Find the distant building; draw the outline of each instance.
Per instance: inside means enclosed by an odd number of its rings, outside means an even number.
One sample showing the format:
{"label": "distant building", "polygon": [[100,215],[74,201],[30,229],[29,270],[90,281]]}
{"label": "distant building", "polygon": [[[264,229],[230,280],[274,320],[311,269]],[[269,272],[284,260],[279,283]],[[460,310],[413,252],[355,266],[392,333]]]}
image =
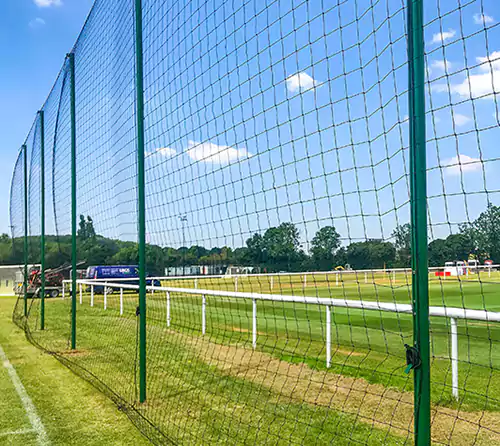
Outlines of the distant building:
{"label": "distant building", "polygon": [[245,266],[240,266],[230,265],[226,270],[225,274],[228,275],[237,275],[252,274],[256,274],[260,272],[260,271],[259,267]]}
{"label": "distant building", "polygon": [[171,277],[184,276],[199,276],[218,275],[222,275],[226,272],[227,266],[223,265],[188,265],[184,266],[170,267],[165,268],[165,276]]}

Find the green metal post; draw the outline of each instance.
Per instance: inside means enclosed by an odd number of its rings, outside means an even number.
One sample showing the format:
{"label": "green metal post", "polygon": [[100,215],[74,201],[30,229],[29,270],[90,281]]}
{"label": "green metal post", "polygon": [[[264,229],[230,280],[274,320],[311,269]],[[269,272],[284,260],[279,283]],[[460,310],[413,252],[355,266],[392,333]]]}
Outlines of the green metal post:
{"label": "green metal post", "polygon": [[45,145],[44,112],[42,109],[39,113],[40,134],[41,154],[40,165],[41,199],[41,297],[41,314],[40,327],[43,331],[45,327],[45,287],[46,283],[45,270]]}
{"label": "green metal post", "polygon": [[139,330],[139,395],[141,403],[145,402],[146,398],[146,273],[145,269],[146,259],[145,249],[146,239],[145,198],[144,139],[144,115],[143,72],[143,53],[142,30],[142,0],[135,0],[135,18],[136,74],[136,98],[137,108],[136,112],[137,120],[137,154],[138,176],[138,224],[139,260],[139,321],[140,325]]}
{"label": "green metal post", "polygon": [[23,284],[24,288],[24,317],[27,317],[28,311],[27,299],[28,293],[28,227],[28,185],[27,162],[27,146],[23,144],[22,149],[23,153],[24,169],[24,235],[24,280]]}
{"label": "green metal post", "polygon": [[77,182],[76,179],[76,111],[75,102],[76,98],[75,81],[75,65],[74,52],[67,55],[69,59],[70,81],[70,91],[71,131],[71,207],[72,229],[72,260],[71,277],[72,281],[71,294],[71,349],[76,349],[76,319],[77,271],[77,214],[76,191]]}
{"label": "green metal post", "polygon": [[414,344],[420,355],[421,365],[414,370],[414,402],[415,444],[419,446],[429,445],[431,437],[430,421],[430,355],[428,266],[427,211],[426,158],[425,103],[425,77],[424,54],[423,17],[423,0],[408,0],[408,45],[409,79],[410,145],[411,205],[412,239],[412,293],[414,336]]}

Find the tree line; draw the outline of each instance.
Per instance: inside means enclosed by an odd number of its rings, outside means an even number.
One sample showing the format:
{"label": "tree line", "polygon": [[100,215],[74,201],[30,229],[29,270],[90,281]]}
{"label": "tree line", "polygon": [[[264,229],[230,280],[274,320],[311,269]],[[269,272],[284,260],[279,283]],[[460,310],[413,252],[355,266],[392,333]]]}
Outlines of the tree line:
{"label": "tree line", "polygon": [[[411,263],[411,226],[407,224],[396,227],[389,242],[376,239],[352,242],[343,246],[341,237],[334,226],[325,226],[319,229],[310,242],[309,253],[304,250],[298,229],[293,223],[285,222],[276,227],[272,227],[261,233],[256,233],[246,240],[245,246],[233,248],[227,246],[206,248],[198,245],[176,248],[150,244],[146,246],[147,267],[150,274],[163,275],[166,267],[179,267],[193,265],[237,265],[258,267],[261,272],[296,271],[327,271],[339,266],[349,265],[354,269],[409,267]],[[482,262],[487,259],[500,263],[500,207],[489,204],[474,222],[460,225],[458,232],[443,239],[433,239],[429,245],[429,266],[443,266],[446,261],[466,260],[472,255]],[[77,249],[79,260],[89,265],[122,264],[138,264],[138,246],[135,242],[115,240],[96,234],[92,218],[81,216],[77,236]],[[52,268],[71,261],[71,235],[47,235],[46,240],[46,266]],[[12,238],[4,234],[0,236],[0,264],[23,264],[23,237]],[[40,237],[32,236],[28,239],[30,263],[40,263]]]}

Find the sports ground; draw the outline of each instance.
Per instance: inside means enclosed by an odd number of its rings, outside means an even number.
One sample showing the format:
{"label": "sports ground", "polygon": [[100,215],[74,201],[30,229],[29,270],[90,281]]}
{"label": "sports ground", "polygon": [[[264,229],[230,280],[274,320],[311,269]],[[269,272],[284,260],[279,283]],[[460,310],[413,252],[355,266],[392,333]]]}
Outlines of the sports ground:
{"label": "sports ground", "polygon": [[[206,297],[206,333],[202,334],[202,297],[170,292],[170,326],[167,325],[167,292],[156,290],[148,295],[148,402],[132,409],[140,416],[152,420],[159,429],[150,427],[149,435],[180,438],[186,444],[201,438],[215,442],[230,435],[237,444],[274,443],[286,435],[292,445],[306,439],[309,444],[325,444],[335,437],[337,444],[349,444],[355,437],[372,444],[403,444],[412,442],[413,404],[413,378],[405,373],[405,344],[412,341],[412,316],[407,314],[345,308],[332,308],[332,365],[327,369],[325,359],[325,306],[275,301],[257,301],[257,348],[252,347],[252,300],[232,297]],[[500,328],[498,322],[458,320],[459,372],[459,401],[451,395],[450,323],[448,318],[431,317],[431,329],[433,430],[435,438],[455,444],[469,444],[476,437],[479,444],[494,444],[499,441],[500,421]],[[103,294],[94,294],[94,307],[90,307],[91,294],[85,291],[77,308],[77,352],[69,350],[70,319],[70,298],[46,300],[46,331],[38,330],[40,300],[30,301],[30,334],[35,343],[69,361],[83,375],[126,405],[134,406],[137,395],[137,293],[127,290],[123,297],[123,312],[120,316],[119,292],[107,295],[105,310]],[[248,292],[400,303],[409,303],[410,280],[405,273],[369,275],[346,275],[339,281],[328,276],[275,276],[271,282],[268,276],[229,278],[162,280],[162,287]],[[430,305],[500,312],[500,281],[495,272],[487,275],[440,279],[432,277],[430,284]]]}
{"label": "sports ground", "polygon": [[[97,390],[77,376],[52,357],[44,353],[28,342],[20,331],[11,321],[15,298],[1,297],[0,302],[0,345],[5,356],[2,361],[0,371],[0,445],[7,445],[100,445],[136,445],[149,444],[130,423],[126,415],[120,412],[114,404]],[[11,369],[14,369],[18,382],[13,381]],[[19,392],[19,382],[24,390]],[[26,396],[31,403],[27,403]]]}

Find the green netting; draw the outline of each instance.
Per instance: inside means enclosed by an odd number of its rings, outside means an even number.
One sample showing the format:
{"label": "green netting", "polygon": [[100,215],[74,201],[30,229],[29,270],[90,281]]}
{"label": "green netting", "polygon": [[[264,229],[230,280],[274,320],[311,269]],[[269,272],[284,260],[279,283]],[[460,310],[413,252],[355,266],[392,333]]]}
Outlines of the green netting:
{"label": "green netting", "polygon": [[[14,169],[11,186],[9,211],[12,247],[11,259],[13,264],[24,265],[24,260],[23,252],[24,250],[23,243],[25,214],[24,203],[25,196],[24,179],[24,153],[21,149],[17,158]],[[13,288],[15,294],[22,293],[23,269],[21,266],[15,274],[14,278],[15,282]],[[13,320],[19,322],[24,314],[23,303],[17,300],[13,315]]]}
{"label": "green netting", "polygon": [[[496,444],[500,439],[499,362],[500,216],[496,178],[499,159],[495,143],[499,125],[497,98],[500,55],[494,45],[498,37],[495,2],[447,0],[425,1],[424,38],[426,111],[429,266],[412,261],[411,176],[410,124],[417,121],[409,105],[409,76],[407,3],[399,0],[299,1],[176,1],[142,0],[143,104],[137,101],[136,1],[97,0],[73,49],[75,64],[77,250],[72,254],[71,86],[70,65],[67,58],[44,106],[45,131],[42,135],[39,114],[27,139],[28,185],[24,185],[23,151],[16,162],[11,191],[12,263],[23,264],[24,221],[28,218],[28,263],[41,264],[41,190],[45,190],[45,262],[57,276],[59,297],[45,299],[45,330],[41,330],[42,296],[29,294],[27,319],[22,295],[13,315],[32,340],[111,397],[155,444],[412,444],[415,435],[414,406],[413,372],[406,374],[406,345],[414,344],[412,278],[417,271],[429,273],[431,361],[431,377],[431,440],[437,444]],[[138,118],[144,110],[147,315],[138,315],[139,208]],[[140,350],[146,348],[146,402],[140,402]],[[76,350],[71,350],[71,299],[76,299]],[[72,257],[79,261],[76,291],[68,282]],[[140,346],[140,319],[146,320],[146,346]],[[29,213],[24,215],[24,193],[29,197]],[[45,147],[45,166],[41,164],[42,139]]]}

